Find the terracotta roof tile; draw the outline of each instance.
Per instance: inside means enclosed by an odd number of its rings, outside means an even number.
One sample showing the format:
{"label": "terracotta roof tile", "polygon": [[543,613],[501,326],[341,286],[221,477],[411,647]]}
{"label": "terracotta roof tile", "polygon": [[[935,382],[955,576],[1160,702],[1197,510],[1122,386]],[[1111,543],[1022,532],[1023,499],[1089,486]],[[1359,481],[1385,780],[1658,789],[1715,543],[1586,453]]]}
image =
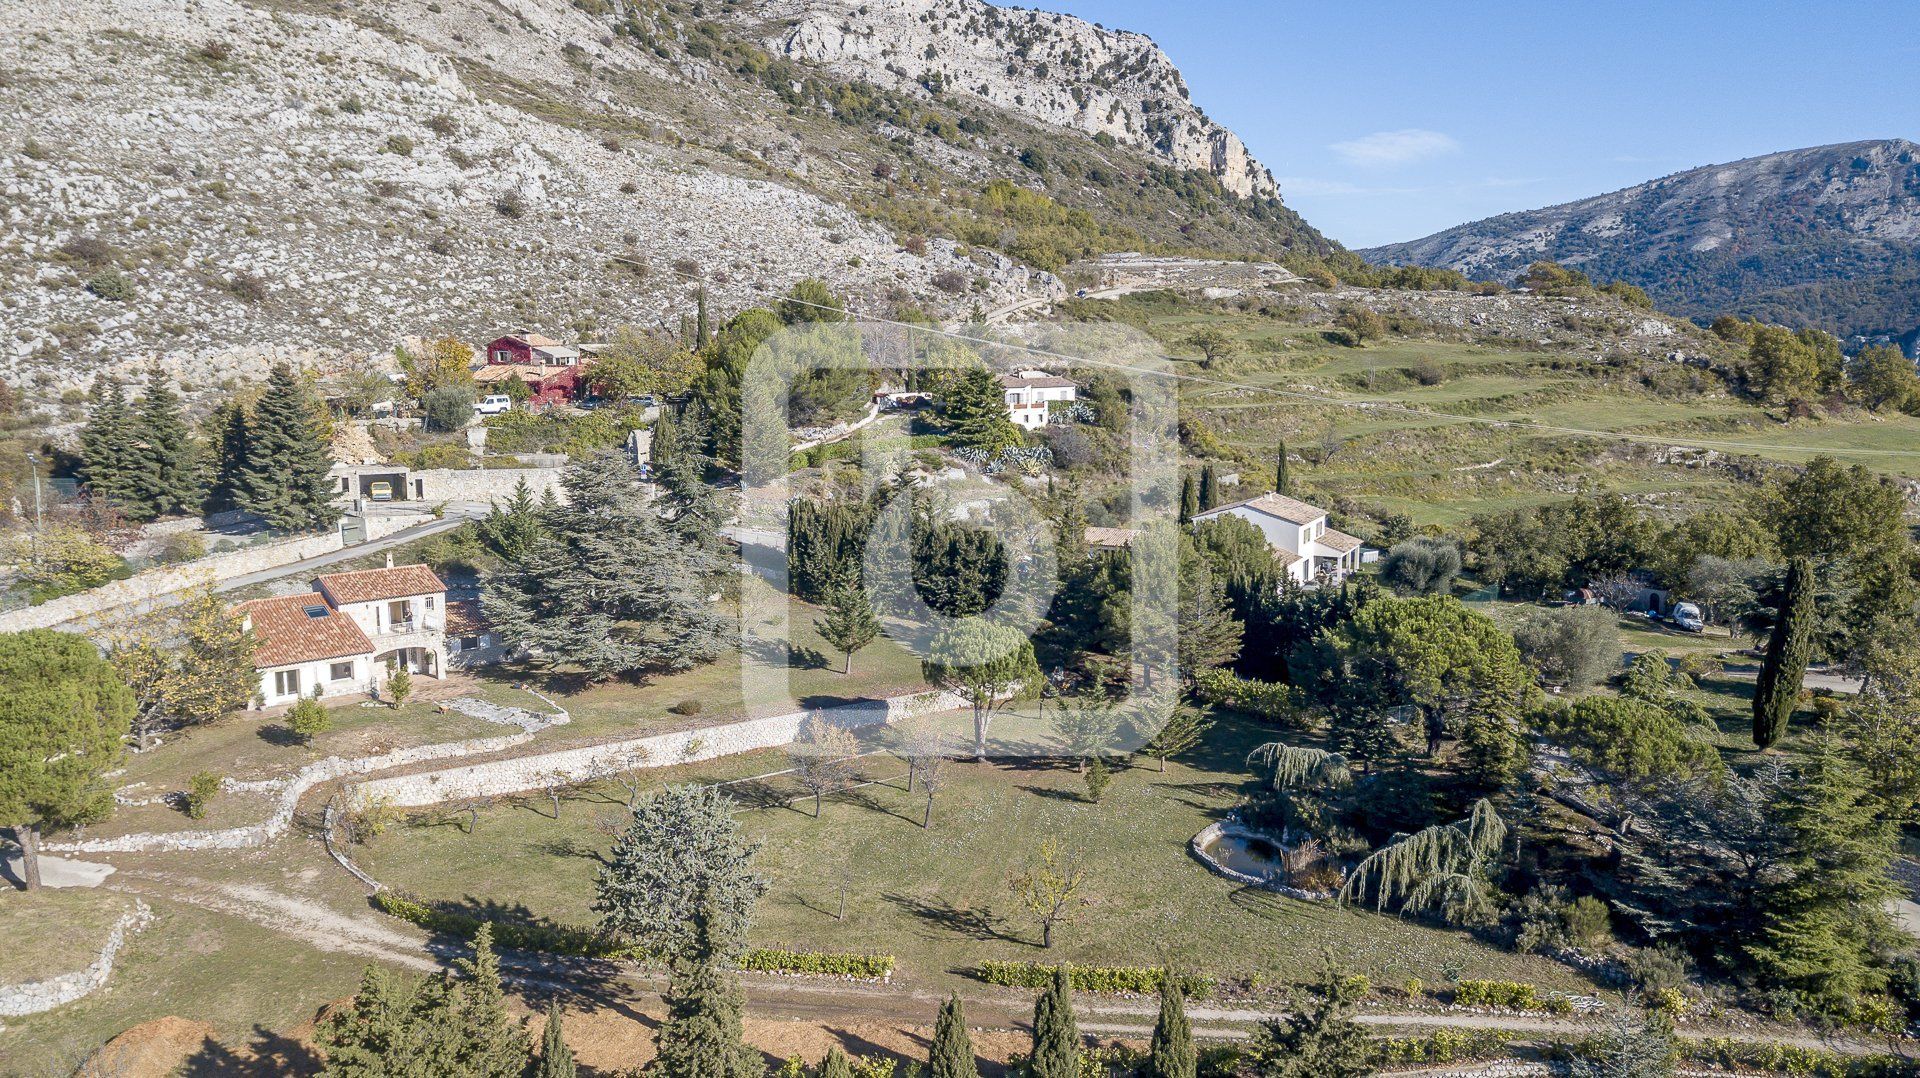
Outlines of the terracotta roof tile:
{"label": "terracotta roof tile", "polygon": [[337,604],[377,601],[446,591],[446,586],[427,565],[410,565],[321,575],[315,580],[316,586]]}
{"label": "terracotta roof tile", "polygon": [[234,612],[250,618],[257,645],[252,665],[258,669],[370,653],[373,649],[371,643],[353,619],[328,605],[324,597],[316,593],[245,601],[234,608]]}
{"label": "terracotta roof tile", "polygon": [[446,603],[445,632],[449,637],[475,635],[489,629],[489,623],[484,616],[480,603],[476,600],[457,600]]}
{"label": "terracotta roof tile", "polygon": [[1077,388],[1077,384],[1069,379],[1051,376],[1035,377],[1024,377],[1000,375],[999,380],[1004,388]]}

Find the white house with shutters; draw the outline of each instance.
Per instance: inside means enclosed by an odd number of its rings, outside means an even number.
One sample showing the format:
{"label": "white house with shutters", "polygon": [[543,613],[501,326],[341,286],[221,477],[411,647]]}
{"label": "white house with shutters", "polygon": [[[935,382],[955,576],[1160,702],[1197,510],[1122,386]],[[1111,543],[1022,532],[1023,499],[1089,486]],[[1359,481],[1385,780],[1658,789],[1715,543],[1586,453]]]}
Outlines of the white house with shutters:
{"label": "white house with shutters", "polygon": [[1361,567],[1364,546],[1359,539],[1328,527],[1326,511],[1284,495],[1269,493],[1245,500],[1221,505],[1194,515],[1194,523],[1229,515],[1241,517],[1259,529],[1292,580],[1305,585],[1316,582],[1336,583]]}
{"label": "white house with shutters", "polygon": [[1071,380],[1051,375],[1039,370],[1024,370],[1012,375],[1000,375],[999,379],[1010,415],[1014,423],[1024,429],[1036,429],[1046,425],[1051,407],[1057,403],[1070,403],[1076,399],[1077,387]]}
{"label": "white house with shutters", "polygon": [[324,698],[377,692],[391,669],[403,668],[412,674],[438,679],[446,676],[446,585],[424,564],[387,568],[326,574],[315,579],[311,592],[242,602],[234,609],[257,638],[254,666],[260,677],[259,705],[268,707],[289,703],[302,697]]}

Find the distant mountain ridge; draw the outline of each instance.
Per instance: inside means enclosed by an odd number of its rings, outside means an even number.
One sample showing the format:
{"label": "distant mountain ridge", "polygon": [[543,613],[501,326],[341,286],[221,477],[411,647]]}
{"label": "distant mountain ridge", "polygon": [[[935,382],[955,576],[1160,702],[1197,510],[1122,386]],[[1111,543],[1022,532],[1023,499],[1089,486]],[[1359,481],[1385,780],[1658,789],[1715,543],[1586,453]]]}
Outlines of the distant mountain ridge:
{"label": "distant mountain ridge", "polygon": [[1920,146],[1903,138],[1798,149],[1693,169],[1589,199],[1467,223],[1421,239],[1363,250],[1360,255],[1373,263],[1444,266],[1481,278],[1509,279],[1534,260],[1549,259],[1581,269],[1597,279],[1624,279],[1646,289],[1663,308],[1700,319],[1728,312],[1793,325],[1814,325],[1837,334],[1902,337],[1920,327]]}

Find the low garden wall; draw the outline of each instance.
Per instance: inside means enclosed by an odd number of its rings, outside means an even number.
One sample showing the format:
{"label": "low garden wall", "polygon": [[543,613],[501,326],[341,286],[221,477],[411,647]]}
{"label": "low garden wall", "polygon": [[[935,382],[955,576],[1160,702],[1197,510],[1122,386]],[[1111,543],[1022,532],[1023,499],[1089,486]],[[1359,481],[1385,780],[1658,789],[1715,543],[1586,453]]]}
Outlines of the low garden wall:
{"label": "low garden wall", "polygon": [[119,952],[129,937],[145,928],[151,920],[151,909],[142,901],[136,900],[135,907],[115,923],[96,959],[84,969],[39,981],[10,985],[0,985],[0,1016],[14,1017],[40,1013],[77,1000],[100,988],[110,977]]}
{"label": "low garden wall", "polygon": [[701,729],[677,731],[597,745],[363,782],[348,790],[347,803],[352,809],[377,804],[401,808],[518,794],[558,784],[573,784],[624,769],[668,766],[792,744],[807,718],[818,713],[837,725],[850,729],[891,723],[917,715],[964,706],[959,699],[946,692],[930,691],[906,696],[748,720]]}
{"label": "low garden wall", "polygon": [[[557,714],[537,717],[539,724],[505,717],[488,719],[521,727],[520,733],[401,749],[377,756],[349,759],[334,756],[309,765],[289,778],[232,784],[229,788],[263,792],[279,791],[274,813],[260,823],[229,829],[156,832],[46,844],[48,851],[90,853],[258,848],[275,839],[289,827],[300,799],[316,785],[353,775],[366,774],[431,761],[504,751],[529,742],[539,730],[569,722],[570,716],[555,705]],[[455,700],[448,705],[458,708],[463,701]]]}
{"label": "low garden wall", "polygon": [[417,501],[491,503],[507,498],[514,492],[518,483],[523,480],[537,499],[545,490],[553,489],[556,495],[564,495],[559,486],[562,468],[485,468],[481,469],[426,469],[411,471],[408,479],[420,481],[420,492]]}
{"label": "low garden wall", "polygon": [[[39,628],[51,628],[135,604],[144,603],[196,587],[291,564],[340,550],[345,546],[338,528],[329,532],[217,553],[189,562],[151,570],[86,591],[0,615],[0,632],[15,632]],[[424,522],[421,518],[371,516],[365,521],[369,541]]]}

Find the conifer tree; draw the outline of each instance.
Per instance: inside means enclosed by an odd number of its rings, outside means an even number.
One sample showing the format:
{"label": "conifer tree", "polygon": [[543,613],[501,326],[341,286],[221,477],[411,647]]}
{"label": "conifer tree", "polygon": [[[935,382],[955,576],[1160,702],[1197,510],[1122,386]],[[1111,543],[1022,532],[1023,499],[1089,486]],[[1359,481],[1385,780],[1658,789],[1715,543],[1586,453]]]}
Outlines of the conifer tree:
{"label": "conifer tree", "polygon": [[1203,512],[1212,509],[1220,502],[1217,472],[1213,464],[1208,464],[1202,468],[1198,493],[1199,510]]}
{"label": "conifer tree", "polygon": [[1377,1049],[1351,1016],[1355,988],[1329,964],[1305,1006],[1298,1007],[1284,1017],[1265,1021],[1248,1044],[1243,1055],[1244,1073],[1263,1078],[1363,1078],[1376,1074]]}
{"label": "conifer tree", "polygon": [[1182,475],[1178,517],[1178,523],[1184,525],[1190,523],[1195,515],[1201,511],[1197,485],[1194,477],[1190,472]]}
{"label": "conifer tree", "polygon": [[941,1005],[935,1028],[930,1053],[929,1071],[932,1078],[979,1078],[979,1071],[965,1021],[962,1003],[956,992]]}
{"label": "conifer tree", "polygon": [[1080,1048],[1078,1030],[1071,999],[1070,979],[1067,967],[1063,964],[1055,968],[1052,981],[1036,1001],[1032,1049],[1028,1072],[1034,1078],[1078,1078]]}
{"label": "conifer tree", "polygon": [[1288,461],[1288,453],[1286,443],[1282,440],[1277,443],[1275,466],[1275,492],[1281,494],[1288,494],[1290,481]]}
{"label": "conifer tree", "polygon": [[977,449],[991,454],[1020,442],[1019,432],[1010,419],[1005,400],[1005,393],[996,377],[984,367],[970,368],[951,381],[941,408],[951,437],[957,447]]}
{"label": "conifer tree", "polygon": [[207,471],[209,484],[203,509],[207,513],[225,512],[240,508],[244,499],[243,476],[249,454],[248,443],[249,409],[243,402],[231,399],[221,403],[205,421],[203,427],[208,447]]}
{"label": "conifer tree", "polygon": [[156,364],[149,368],[146,390],[134,417],[136,467],[130,485],[142,516],[147,518],[196,512],[203,501],[196,450],[190,430],[182,414],[179,397],[172,388],[165,371]]}
{"label": "conifer tree", "polygon": [[81,477],[90,496],[116,506],[136,517],[142,516],[135,483],[138,466],[136,446],[138,439],[134,418],[127,404],[124,388],[118,379],[103,376],[96,378],[92,389],[88,421],[79,436],[81,455]]}
{"label": "conifer tree", "polygon": [[523,558],[530,554],[542,533],[538,505],[524,477],[518,480],[513,491],[507,498],[491,507],[488,516],[477,523],[477,529],[483,543],[499,557],[511,561]]}
{"label": "conifer tree", "polygon": [[703,282],[696,290],[696,313],[694,343],[695,348],[704,348],[710,343],[711,337],[707,291]]}
{"label": "conifer tree", "polygon": [[411,991],[375,964],[366,965],[360,986],[349,1005],[333,1011],[321,1025],[315,1037],[327,1053],[324,1074],[330,1078],[379,1078],[390,1073],[389,1061],[401,1059],[411,1045]]}
{"label": "conifer tree", "polygon": [[1184,1007],[1184,998],[1173,970],[1164,970],[1160,985],[1160,1009],[1151,1039],[1147,1078],[1197,1078],[1197,1053]]}
{"label": "conifer tree", "polygon": [[247,456],[240,473],[241,507],[263,518],[270,527],[282,531],[306,531],[330,526],[340,513],[331,504],[329,473],[332,463],[323,416],[310,389],[288,364],[274,366],[263,394],[253,410],[247,429]]}
{"label": "conifer tree", "polygon": [[692,946],[675,960],[665,1000],[667,1015],[656,1033],[656,1055],[646,1072],[664,1078],[757,1078],[765,1071],[757,1052],[744,1044],[741,1015],[743,999],[735,977],[724,968],[711,929],[713,915],[705,905],[694,917]]}
{"label": "conifer tree", "polygon": [[1765,750],[1785,734],[1800,692],[1805,672],[1811,659],[1816,617],[1814,571],[1808,558],[1794,558],[1789,565],[1782,608],[1770,638],[1753,699],[1753,738],[1756,746]]}
{"label": "conifer tree", "polygon": [[828,644],[845,655],[842,674],[849,674],[853,654],[870,644],[879,636],[882,627],[864,590],[851,581],[842,580],[831,594],[825,617],[815,623],[820,635]]}
{"label": "conifer tree", "polygon": [[483,922],[474,940],[474,956],[456,963],[465,977],[455,998],[454,1019],[460,1040],[461,1073],[472,1078],[520,1078],[530,1060],[530,1047],[523,1031],[509,1022],[497,956],[493,950],[491,922]]}
{"label": "conifer tree", "polygon": [[540,1056],[534,1072],[534,1078],[576,1078],[577,1072],[572,1053],[564,1038],[562,1007],[556,997],[549,1005]]}
{"label": "conifer tree", "polygon": [[848,1057],[840,1047],[836,1045],[830,1047],[822,1063],[819,1078],[853,1078],[853,1071]]}

